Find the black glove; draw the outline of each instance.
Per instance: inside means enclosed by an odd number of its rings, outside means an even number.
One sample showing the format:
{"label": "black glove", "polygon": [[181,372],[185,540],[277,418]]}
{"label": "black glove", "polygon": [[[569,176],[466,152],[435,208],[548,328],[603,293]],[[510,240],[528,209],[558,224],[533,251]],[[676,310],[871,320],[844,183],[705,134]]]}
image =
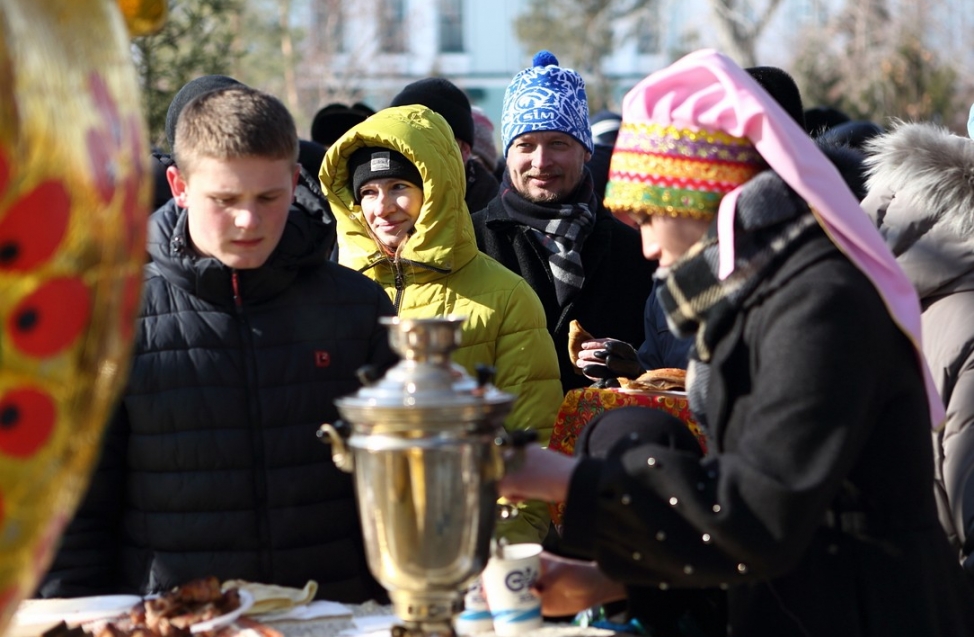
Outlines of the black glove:
{"label": "black glove", "polygon": [[589,378],[598,379],[616,378],[620,377],[629,378],[636,378],[644,372],[638,361],[636,350],[628,343],[614,339],[603,339],[603,348],[595,352],[595,357],[603,361],[603,364],[589,364],[582,368],[583,373]]}

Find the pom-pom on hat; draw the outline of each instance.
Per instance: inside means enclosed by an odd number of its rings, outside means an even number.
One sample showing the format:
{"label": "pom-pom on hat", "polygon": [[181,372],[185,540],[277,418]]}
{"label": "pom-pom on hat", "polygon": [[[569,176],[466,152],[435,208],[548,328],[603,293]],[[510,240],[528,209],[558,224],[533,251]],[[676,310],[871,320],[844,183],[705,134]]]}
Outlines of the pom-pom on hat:
{"label": "pom-pom on hat", "polygon": [[535,55],[531,67],[519,72],[514,78],[506,90],[503,103],[501,124],[502,140],[505,157],[514,138],[526,133],[550,131],[562,132],[572,136],[590,152],[594,150],[589,120],[587,99],[583,78],[572,69],[559,67],[557,58],[550,51],[542,50]]}
{"label": "pom-pom on hat", "polygon": [[360,187],[371,180],[385,178],[398,178],[410,182],[423,190],[423,180],[416,166],[403,155],[397,151],[382,147],[362,147],[352,153],[348,161],[348,172],[351,184],[353,197],[356,203],[361,203],[361,198],[359,192]]}
{"label": "pom-pom on hat", "polygon": [[469,98],[462,90],[449,80],[438,77],[431,77],[416,81],[406,86],[391,101],[390,106],[419,105],[425,106],[443,117],[450,126],[456,138],[464,141],[472,147],[475,141],[473,120]]}

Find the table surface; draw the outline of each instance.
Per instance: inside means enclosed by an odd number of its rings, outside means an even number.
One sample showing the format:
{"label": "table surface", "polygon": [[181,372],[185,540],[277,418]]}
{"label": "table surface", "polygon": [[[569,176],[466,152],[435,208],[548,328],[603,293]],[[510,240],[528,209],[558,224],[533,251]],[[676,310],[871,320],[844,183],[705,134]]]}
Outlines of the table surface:
{"label": "table surface", "polygon": [[[352,619],[379,616],[393,616],[393,611],[391,606],[369,602],[362,604],[344,604],[352,614],[346,616],[304,620],[264,621],[263,624],[277,631],[283,637],[336,637],[341,634],[350,635],[366,635],[370,637],[389,634],[388,631],[364,632],[358,629]],[[532,637],[610,637],[616,634],[612,631],[589,627],[581,627],[562,624],[547,623],[540,628],[529,633]],[[10,625],[3,637],[39,637],[43,631],[51,627],[44,625],[20,626]],[[479,633],[477,637],[497,637],[493,632]],[[256,636],[257,631],[245,631],[241,634]]]}
{"label": "table surface", "polygon": [[[319,619],[320,620],[268,622],[267,625],[275,629],[285,637],[335,637],[343,631],[350,631],[356,628],[351,618],[394,614],[391,607],[370,602],[359,605],[345,604],[353,612],[351,617]],[[610,637],[617,634],[614,631],[591,627],[582,627],[563,624],[546,623],[540,628],[527,634],[533,637]],[[497,637],[494,632],[477,633],[477,637]]]}

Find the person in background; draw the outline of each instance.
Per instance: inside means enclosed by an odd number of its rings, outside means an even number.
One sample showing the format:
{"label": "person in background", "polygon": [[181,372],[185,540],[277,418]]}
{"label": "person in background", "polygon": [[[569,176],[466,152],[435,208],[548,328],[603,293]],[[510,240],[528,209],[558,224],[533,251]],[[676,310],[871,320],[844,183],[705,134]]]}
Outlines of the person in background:
{"label": "person in background", "polygon": [[586,164],[594,151],[583,79],[573,70],[558,66],[557,59],[547,50],[535,55],[532,66],[516,75],[506,90],[502,118],[502,143],[507,167],[500,191],[485,209],[472,214],[479,248],[525,279],[541,299],[559,359],[563,391],[591,384],[572,361],[568,348],[568,333],[571,320],[577,320],[591,334],[609,334],[630,344],[643,342],[643,308],[650,290],[655,264],[641,258],[638,232],[619,221],[603,208]]}
{"label": "person in background", "polygon": [[608,110],[601,110],[590,118],[592,132],[593,150],[591,159],[586,163],[593,177],[595,190],[600,200],[604,197],[604,191],[608,178],[610,157],[621,123],[621,115]]}
{"label": "person in background", "polygon": [[471,109],[474,125],[474,140],[471,158],[481,163],[493,176],[498,166],[500,159],[496,146],[495,137],[495,125],[483,109],[472,105]]}
{"label": "person in background", "polygon": [[[605,205],[639,219],[645,254],[670,270],[659,295],[675,331],[695,338],[688,375],[690,407],[709,435],[706,457],[676,439],[686,425],[657,409],[612,410],[590,425],[605,457],[570,457],[530,447],[523,467],[500,481],[501,495],[566,501],[562,542],[584,560],[547,559],[538,583],[546,613],[561,615],[628,595],[628,588],[727,589],[727,634],[755,636],[974,635],[974,595],[936,519],[930,432],[941,425],[945,413],[919,348],[920,310],[916,293],[836,170],[808,136],[753,79],[725,55],[703,49],[644,79],[626,95]],[[675,184],[668,177],[678,170],[691,179]],[[650,428],[633,429],[633,413]]]}
{"label": "person in background", "polygon": [[[450,127],[442,116],[421,105],[386,108],[346,133],[329,150],[319,176],[339,219],[340,262],[379,282],[393,300],[398,315],[407,319],[453,315],[467,318],[461,328],[462,342],[451,358],[473,375],[481,364],[494,368],[494,385],[518,397],[504,424],[509,429],[537,429],[542,444],[546,444],[563,398],[553,343],[546,329],[544,311],[534,291],[522,279],[477,249],[470,216],[463,199],[464,163]],[[539,541],[548,533],[549,519],[546,505],[539,503],[501,525],[498,533],[512,542]]]}
{"label": "person in background", "polygon": [[203,576],[299,587],[315,579],[319,598],[357,603],[386,597],[368,571],[351,476],[335,468],[329,449],[315,438],[319,425],[339,417],[333,401],[360,388],[355,371],[368,364],[384,370],[396,361],[379,317],[395,314],[388,297],[376,283],[327,259],[332,236],[320,217],[290,206],[298,179],[298,140],[293,119],[280,100],[241,84],[202,93],[184,105],[175,128],[174,164],[166,170],[174,198],[150,217],[143,296],[128,383],[106,435],[99,467],[38,594],[43,597],[159,593]]}
{"label": "person in background", "polygon": [[349,105],[339,102],[334,102],[320,108],[316,113],[312,121],[310,132],[312,140],[327,149],[348,130],[374,114],[375,110],[360,101]]}
{"label": "person in background", "polygon": [[[320,217],[332,238],[328,242],[328,253],[333,256],[335,247],[335,223],[316,176],[324,151],[313,141],[299,140],[299,176],[292,206],[309,214]],[[245,86],[240,81],[224,75],[206,75],[194,79],[183,86],[175,95],[167,111],[165,126],[167,140],[170,150],[174,149],[176,129],[179,117],[184,107],[197,96],[210,91],[224,88]],[[174,154],[157,151],[152,154],[157,161],[154,165],[157,186],[154,191],[153,211],[163,207],[173,196],[166,175],[168,168],[175,165]]]}
{"label": "person in background", "polygon": [[805,130],[812,138],[816,138],[821,134],[834,127],[852,120],[849,115],[837,108],[823,105],[808,108],[804,110]]}
{"label": "person in background", "polygon": [[[687,369],[693,339],[677,337],[669,328],[664,310],[660,304],[656,292],[659,284],[668,274],[666,267],[659,267],[655,272],[653,289],[647,298],[644,310],[644,339],[638,350],[623,341],[612,338],[597,338],[583,343],[579,358],[574,362],[591,379],[602,379],[623,377],[634,378],[646,371],[663,368]],[[793,78],[785,70],[772,66],[746,67],[746,72],[757,81],[799,126],[804,127],[804,111],[800,92]],[[846,164],[851,161],[853,166],[847,170],[849,174],[859,176],[857,183],[863,182],[858,169],[861,164],[857,157],[847,158],[841,148],[828,153],[834,163]],[[618,124],[612,135],[613,145],[618,134]],[[605,169],[608,179],[609,163],[607,158]]]}
{"label": "person in background", "polygon": [[867,142],[868,194],[861,203],[864,210],[871,217],[920,297],[922,307],[923,349],[947,414],[944,426],[934,432],[935,492],[940,521],[970,580],[974,581],[974,376],[974,192],[970,177],[974,172],[974,140],[954,135],[944,128],[929,122],[899,123],[890,131]]}
{"label": "person in background", "polygon": [[417,105],[426,106],[446,119],[452,130],[462,158],[466,177],[464,200],[469,211],[479,210],[497,195],[498,183],[490,169],[473,159],[472,150],[475,143],[475,128],[472,110],[468,97],[463,91],[448,79],[437,77],[432,77],[419,80],[406,86],[392,99],[390,106]]}

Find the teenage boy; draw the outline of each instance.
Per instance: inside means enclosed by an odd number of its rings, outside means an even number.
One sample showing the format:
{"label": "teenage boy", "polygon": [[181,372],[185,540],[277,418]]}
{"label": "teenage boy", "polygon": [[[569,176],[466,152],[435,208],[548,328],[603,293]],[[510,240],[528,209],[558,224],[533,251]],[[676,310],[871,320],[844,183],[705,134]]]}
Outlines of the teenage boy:
{"label": "teenage boy", "polygon": [[367,570],[351,478],[334,467],[328,448],[316,440],[317,425],[337,418],[333,400],[358,389],[355,371],[366,364],[386,367],[395,361],[378,317],[395,313],[385,292],[372,281],[328,260],[328,231],[321,219],[290,207],[298,175],[298,140],[292,116],[276,98],[241,85],[203,93],[188,104],[178,119],[175,141],[176,164],[166,170],[174,198],[151,216],[142,308],[129,383],[107,435],[100,465],[83,504],[64,536],[63,546],[38,594],[45,597],[158,592],[205,575],[300,587],[316,579],[319,597],[357,603],[384,595]]}

